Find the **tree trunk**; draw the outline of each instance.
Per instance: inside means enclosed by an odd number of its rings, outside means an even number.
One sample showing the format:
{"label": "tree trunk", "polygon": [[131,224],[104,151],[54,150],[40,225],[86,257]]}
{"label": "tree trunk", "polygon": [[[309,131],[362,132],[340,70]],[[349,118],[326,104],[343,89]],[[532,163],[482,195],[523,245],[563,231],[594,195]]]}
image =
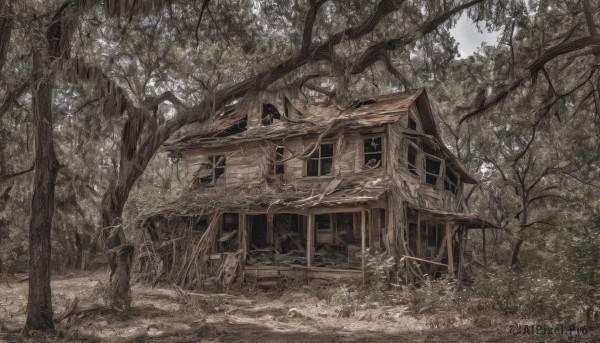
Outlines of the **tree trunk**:
{"label": "tree trunk", "polygon": [[512,254],[511,263],[511,267],[515,268],[519,262],[519,258],[518,258],[523,242],[523,236],[526,226],[527,228],[528,216],[528,210],[527,206],[528,204],[528,200],[525,196],[522,201],[523,210],[519,218],[520,228],[518,234],[519,237]]}
{"label": "tree trunk", "polygon": [[35,127],[35,171],[29,230],[29,293],[27,309],[26,330],[54,330],[50,283],[51,229],[54,207],[54,193],[56,177],[59,165],[54,152],[53,139],[52,94],[54,80],[46,65],[44,55],[37,51],[33,52],[33,74],[31,84],[33,119]]}
{"label": "tree trunk", "polygon": [[520,252],[520,249],[523,243],[523,239],[519,238],[514,248],[511,260],[511,267],[515,267],[518,263],[519,261],[518,256]]}
{"label": "tree trunk", "polygon": [[110,253],[110,259],[109,261],[111,270],[110,279],[112,294],[112,307],[120,309],[126,309],[131,307],[130,274],[133,258],[134,248],[131,244],[127,244],[125,236],[121,226],[113,228],[106,241],[106,245]]}

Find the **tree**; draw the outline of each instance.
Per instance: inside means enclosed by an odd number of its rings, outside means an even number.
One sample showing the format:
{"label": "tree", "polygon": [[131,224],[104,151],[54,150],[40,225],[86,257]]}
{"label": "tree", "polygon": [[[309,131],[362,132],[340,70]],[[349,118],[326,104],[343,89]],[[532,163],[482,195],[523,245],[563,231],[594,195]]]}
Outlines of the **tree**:
{"label": "tree", "polygon": [[[54,329],[52,303],[50,286],[51,232],[54,209],[54,196],[56,177],[59,167],[54,149],[53,126],[53,113],[52,102],[56,70],[50,65],[63,54],[68,53],[65,49],[69,45],[68,38],[70,33],[65,25],[68,4],[62,6],[53,17],[45,33],[45,47],[42,42],[35,44],[32,56],[32,75],[31,82],[32,108],[35,136],[35,171],[29,229],[29,292],[27,310],[26,330],[50,330]],[[38,22],[38,29],[43,30],[42,24]]]}

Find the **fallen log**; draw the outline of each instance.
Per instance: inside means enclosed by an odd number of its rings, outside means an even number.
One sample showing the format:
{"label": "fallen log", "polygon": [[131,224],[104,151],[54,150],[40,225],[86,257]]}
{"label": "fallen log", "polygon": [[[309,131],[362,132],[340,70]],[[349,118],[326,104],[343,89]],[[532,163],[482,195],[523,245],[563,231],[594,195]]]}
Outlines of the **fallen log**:
{"label": "fallen log", "polygon": [[98,304],[92,304],[92,305],[80,308],[78,307],[79,303],[79,299],[76,297],[64,312],[59,314],[56,314],[53,318],[54,323],[58,324],[65,319],[75,315],[80,315],[92,312],[101,311],[99,310],[107,309],[106,307]]}

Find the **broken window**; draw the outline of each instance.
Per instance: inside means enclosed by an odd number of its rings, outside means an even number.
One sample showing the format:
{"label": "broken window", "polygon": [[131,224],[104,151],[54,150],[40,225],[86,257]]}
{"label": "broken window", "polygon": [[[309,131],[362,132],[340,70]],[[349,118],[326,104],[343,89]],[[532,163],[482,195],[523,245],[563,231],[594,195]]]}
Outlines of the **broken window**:
{"label": "broken window", "polygon": [[382,162],[382,137],[372,137],[364,139],[364,165],[371,168],[377,168],[381,166]]}
{"label": "broken window", "polygon": [[230,232],[238,229],[239,227],[239,215],[236,213],[224,213],[222,216],[222,227],[224,232]]}
{"label": "broken window", "polygon": [[441,160],[435,157],[430,155],[426,155],[425,160],[425,178],[426,183],[432,185],[436,186],[438,178],[440,173],[441,167]]}
{"label": "broken window", "polygon": [[280,120],[281,116],[277,109],[274,105],[268,103],[264,104],[263,103],[262,112],[262,124],[266,126],[270,125],[273,123],[274,119],[276,119]]}
{"label": "broken window", "polygon": [[321,144],[310,156],[306,163],[306,176],[318,176],[329,175],[332,173],[333,161],[333,144]]}
{"label": "broken window", "polygon": [[331,215],[327,214],[322,215],[316,215],[315,218],[316,240],[316,244],[323,244],[325,243],[330,244],[334,244],[333,227],[331,221]]}
{"label": "broken window", "polygon": [[444,181],[444,189],[449,191],[453,193],[454,195],[456,192],[458,183],[458,179],[455,173],[448,168],[446,168],[446,173]]}
{"label": "broken window", "polygon": [[203,164],[203,166],[199,172],[199,179],[201,184],[215,184],[217,180],[221,179],[224,180],[226,160],[224,155],[211,155],[207,157],[207,162]]}
{"label": "broken window", "polygon": [[418,175],[417,166],[417,156],[418,152],[416,148],[412,145],[408,145],[407,158],[407,165],[409,172],[414,173],[412,174]]}
{"label": "broken window", "polygon": [[408,120],[408,128],[412,130],[417,130],[417,122],[411,117],[409,117]]}
{"label": "broken window", "polygon": [[276,146],[275,151],[274,157],[272,163],[272,173],[275,175],[280,175],[284,174],[284,163],[282,162],[284,159],[284,154],[285,148],[281,146]]}

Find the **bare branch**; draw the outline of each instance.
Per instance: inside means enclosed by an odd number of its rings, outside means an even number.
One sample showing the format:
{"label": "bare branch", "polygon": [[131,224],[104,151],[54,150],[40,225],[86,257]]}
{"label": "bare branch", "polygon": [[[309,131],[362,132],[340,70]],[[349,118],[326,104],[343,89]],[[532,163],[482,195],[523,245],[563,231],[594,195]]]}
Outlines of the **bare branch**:
{"label": "bare branch", "polygon": [[203,2],[199,16],[196,26],[195,32],[196,44],[198,47],[199,43],[199,35],[198,33],[201,21],[204,13],[208,6],[208,4],[210,0],[203,0]]}
{"label": "bare branch", "polygon": [[415,42],[438,27],[441,24],[447,20],[453,15],[465,9],[483,1],[484,0],[474,0],[455,7],[427,21],[411,32],[406,33],[401,37],[376,43],[367,48],[365,52],[359,56],[354,64],[352,71],[353,74],[357,74],[362,72],[369,66],[378,60],[383,62],[386,57],[385,51],[395,50],[396,49],[411,44]]}
{"label": "bare branch", "polygon": [[32,165],[31,167],[25,170],[10,174],[2,175],[0,175],[0,183],[4,182],[12,178],[25,174],[34,170],[35,165]]}
{"label": "bare branch", "polygon": [[317,14],[320,8],[327,0],[311,0],[311,5],[309,10],[307,13],[304,26],[302,44],[300,51],[307,51],[310,47],[312,43],[312,33]]}
{"label": "bare branch", "polygon": [[0,76],[2,75],[2,71],[7,57],[9,45],[12,30],[13,16],[0,16]]}
{"label": "bare branch", "polygon": [[563,43],[555,46],[547,50],[541,56],[531,63],[529,65],[527,69],[528,71],[504,89],[496,94],[482,106],[465,115],[459,120],[459,124],[461,124],[466,120],[479,115],[499,103],[513,91],[536,76],[541,71],[545,64],[566,54],[586,48],[600,45],[600,37],[592,38],[590,35],[573,41]]}
{"label": "bare branch", "polygon": [[8,92],[7,96],[4,101],[0,107],[0,119],[8,112],[13,105],[17,103],[18,100],[25,91],[26,90],[29,83],[28,81],[25,81],[17,87],[14,91],[10,92]]}

